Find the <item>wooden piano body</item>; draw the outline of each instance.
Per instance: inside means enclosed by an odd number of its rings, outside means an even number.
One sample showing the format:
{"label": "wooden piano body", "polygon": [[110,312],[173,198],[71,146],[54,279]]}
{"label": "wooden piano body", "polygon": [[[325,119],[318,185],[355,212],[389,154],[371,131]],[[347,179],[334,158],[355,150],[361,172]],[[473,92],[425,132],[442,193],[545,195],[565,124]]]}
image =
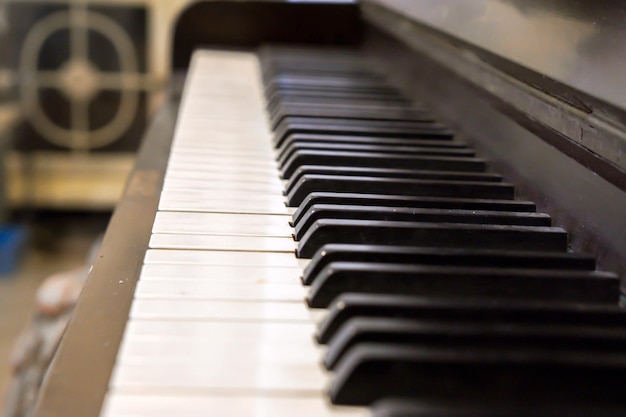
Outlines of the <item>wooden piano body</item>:
{"label": "wooden piano body", "polygon": [[[535,201],[539,210],[550,213],[554,224],[568,230],[570,250],[595,256],[599,269],[613,271],[623,277],[626,273],[626,85],[622,82],[626,69],[625,9],[616,2],[606,2],[600,7],[558,1],[540,2],[489,0],[472,2],[436,1],[367,0],[358,5],[337,5],[345,20],[343,26],[336,20],[318,35],[322,43],[333,43],[330,32],[344,44],[356,43],[366,56],[405,94],[427,104],[437,116],[488,159],[491,167],[517,186],[518,197]],[[147,131],[137,163],[113,217],[100,252],[41,391],[36,416],[99,416],[148,244],[159,199],[179,107],[179,95],[174,91]],[[185,55],[196,46],[212,42],[197,26],[207,17],[198,12],[188,23],[187,35],[179,37]],[[289,40],[263,29],[266,38],[259,41]],[[253,46],[254,40],[234,41],[236,47]],[[264,2],[253,2],[257,8]],[[246,4],[236,3],[243,10]]]}

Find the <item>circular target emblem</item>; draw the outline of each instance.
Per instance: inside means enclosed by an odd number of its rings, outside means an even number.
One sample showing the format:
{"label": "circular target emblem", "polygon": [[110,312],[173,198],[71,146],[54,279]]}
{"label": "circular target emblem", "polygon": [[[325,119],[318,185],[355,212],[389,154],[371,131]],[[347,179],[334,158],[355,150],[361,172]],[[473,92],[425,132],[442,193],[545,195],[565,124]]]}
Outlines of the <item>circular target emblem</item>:
{"label": "circular target emblem", "polygon": [[[34,25],[24,40],[19,63],[21,96],[22,104],[33,127],[42,137],[59,146],[77,150],[86,150],[106,146],[121,137],[128,129],[135,119],[139,105],[143,79],[139,71],[139,66],[133,41],[122,27],[105,15],[87,10],[84,5],[74,3],[68,11],[58,11],[43,18]],[[54,70],[40,70],[38,64],[39,60],[47,40],[62,31],[69,33],[69,58]],[[89,58],[88,36],[90,32],[96,33],[111,44],[119,63],[119,72],[101,70]],[[119,103],[111,119],[99,127],[90,126],[90,103],[100,92],[114,91],[119,93]],[[59,91],[69,103],[69,126],[62,126],[53,120],[46,112],[39,97],[41,89],[53,89]]]}

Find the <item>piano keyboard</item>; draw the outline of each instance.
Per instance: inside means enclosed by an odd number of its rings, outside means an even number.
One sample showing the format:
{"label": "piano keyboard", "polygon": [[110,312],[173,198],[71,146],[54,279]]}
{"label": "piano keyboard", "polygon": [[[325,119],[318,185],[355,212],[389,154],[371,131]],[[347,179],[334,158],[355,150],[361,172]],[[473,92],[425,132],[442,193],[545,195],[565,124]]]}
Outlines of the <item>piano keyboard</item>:
{"label": "piano keyboard", "polygon": [[102,416],[207,416],[293,416],[295,409],[300,416],[365,416],[365,410],[331,406],[324,393],[328,378],[320,363],[320,349],[313,344],[314,327],[322,312],[307,309],[303,301],[306,291],[299,281],[303,263],[294,256],[295,245],[272,148],[271,135],[265,117],[259,68],[255,54],[227,52],[201,52],[194,57],[184,95],[159,207],[124,337]]}
{"label": "piano keyboard", "polygon": [[612,415],[624,410],[623,388],[626,381],[626,317],[618,307],[619,278],[611,273],[596,271],[594,259],[568,252],[566,231],[551,225],[550,216],[536,212],[532,202],[515,200],[514,187],[486,169],[486,163],[420,106],[411,104],[367,67],[355,53],[267,47],[259,54],[222,51],[197,51],[191,65],[151,239],[101,416],[370,416],[547,416],[556,409],[574,415]]}

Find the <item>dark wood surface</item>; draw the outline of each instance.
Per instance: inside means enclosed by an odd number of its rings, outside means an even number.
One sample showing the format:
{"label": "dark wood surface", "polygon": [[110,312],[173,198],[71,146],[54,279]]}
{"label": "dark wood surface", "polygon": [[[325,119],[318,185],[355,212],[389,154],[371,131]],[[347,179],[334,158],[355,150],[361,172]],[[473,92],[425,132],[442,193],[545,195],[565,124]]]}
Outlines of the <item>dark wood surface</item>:
{"label": "dark wood surface", "polygon": [[205,1],[196,3],[184,11],[178,20],[173,40],[174,44],[172,62],[175,69],[187,68],[193,49],[209,46],[253,48],[269,43],[308,45],[320,45],[339,46],[356,45],[361,41],[362,27],[359,8],[356,2],[332,3],[323,3],[291,2],[266,0],[262,1]]}
{"label": "dark wood surface", "polygon": [[[506,111],[513,109],[518,122],[539,135],[554,146],[621,189],[626,189],[626,90],[623,91],[622,72],[614,73],[605,68],[614,60],[626,59],[624,48],[613,48],[614,38],[608,37],[604,40],[607,44],[601,53],[605,57],[604,62],[593,56],[571,54],[571,64],[564,75],[555,70],[567,66],[562,55],[556,54],[549,55],[542,50],[547,44],[559,51],[561,39],[553,39],[547,35],[533,48],[523,42],[536,34],[519,33],[519,27],[536,26],[538,33],[555,31],[548,20],[537,17],[547,13],[537,5],[538,11],[530,7],[537,2],[529,2],[529,9],[533,11],[522,26],[519,16],[502,15],[513,27],[507,32],[503,24],[491,22],[492,16],[480,8],[486,15],[469,15],[467,20],[475,22],[474,26],[453,28],[445,16],[458,14],[447,1],[432,5],[432,10],[425,7],[426,1],[416,1],[409,6],[407,2],[390,0],[366,0],[362,6],[365,20],[389,34],[411,49],[429,55],[429,59],[438,62],[476,86],[484,93],[498,99]],[[591,85],[582,85],[573,73],[585,71],[595,73],[584,81]],[[483,25],[492,29],[496,41],[483,35]],[[489,3],[496,9],[500,3],[510,3],[497,0],[476,2]],[[563,4],[559,14],[553,11],[557,16],[567,16],[568,8]],[[601,12],[610,15],[614,7],[606,6]],[[541,55],[543,66],[537,63],[534,54]],[[612,92],[613,96],[599,93],[600,89]],[[599,74],[604,74],[602,80],[591,82]],[[505,54],[500,43],[506,43]],[[532,50],[532,56],[526,56],[527,50]],[[442,12],[449,9],[455,11],[447,14]],[[447,4],[448,8],[441,8],[441,4]]]}
{"label": "dark wood surface", "polygon": [[[450,36],[464,43],[477,46],[514,64],[520,65],[547,78],[569,86],[626,111],[626,85],[623,81],[626,64],[626,3],[619,0],[582,1],[558,0],[474,0],[462,3],[456,0],[362,0],[364,4],[379,5],[406,18]],[[576,96],[569,96],[575,102]]]}

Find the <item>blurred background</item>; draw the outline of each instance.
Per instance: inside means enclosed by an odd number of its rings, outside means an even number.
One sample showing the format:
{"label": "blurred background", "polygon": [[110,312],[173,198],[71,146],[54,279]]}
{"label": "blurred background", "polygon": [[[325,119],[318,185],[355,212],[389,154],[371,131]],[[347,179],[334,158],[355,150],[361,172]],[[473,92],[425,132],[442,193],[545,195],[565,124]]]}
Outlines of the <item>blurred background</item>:
{"label": "blurred background", "polygon": [[[16,366],[15,338],[27,331],[36,310],[40,314],[42,300],[47,294],[37,294],[38,288],[51,276],[72,280],[74,270],[85,276],[90,250],[106,228],[110,215],[122,191],[147,122],[162,98],[163,90],[169,75],[169,44],[172,38],[171,25],[190,1],[172,0],[35,1],[27,0],[0,0],[0,410],[2,410],[12,368]],[[45,289],[52,296],[71,297],[65,284]],[[22,345],[16,349],[24,351],[29,347]]]}

